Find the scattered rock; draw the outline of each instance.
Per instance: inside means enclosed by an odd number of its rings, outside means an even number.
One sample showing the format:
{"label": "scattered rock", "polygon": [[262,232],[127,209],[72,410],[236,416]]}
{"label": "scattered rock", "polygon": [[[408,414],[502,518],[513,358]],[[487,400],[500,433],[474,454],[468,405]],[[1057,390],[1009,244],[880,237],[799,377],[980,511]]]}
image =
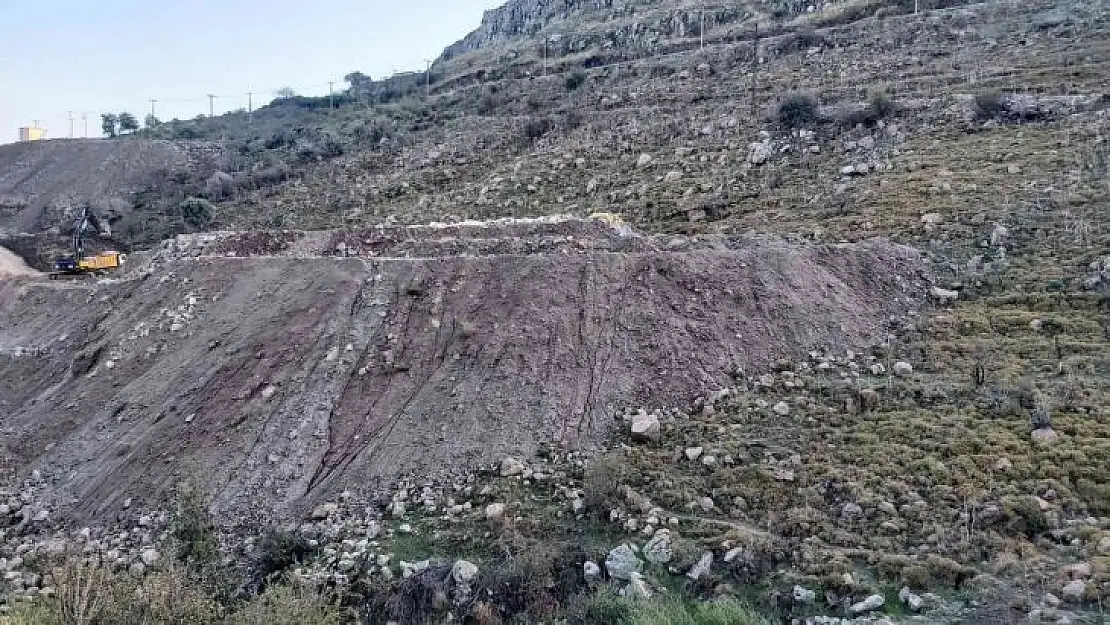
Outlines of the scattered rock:
{"label": "scattered rock", "polygon": [[854,615],[860,614],[876,610],[884,606],[885,602],[885,597],[880,594],[872,594],[863,601],[850,606],[849,611]]}
{"label": "scattered rock", "polygon": [[661,430],[659,421],[657,416],[644,412],[640,412],[633,416],[631,427],[631,436],[634,441],[644,442],[655,441],[659,440]]}
{"label": "scattered rock", "polygon": [[892,369],[895,374],[899,376],[907,376],[912,374],[914,369],[910,363],[903,361],[899,361],[894,364]]}
{"label": "scattered rock", "polygon": [[1073,601],[1078,601],[1082,600],[1086,592],[1086,581],[1077,579],[1070,582],[1061,589],[1065,599]]}
{"label": "scattered rock", "polygon": [[796,603],[807,604],[815,603],[816,598],[816,592],[805,588],[799,585],[795,585],[793,588],[793,598]]}
{"label": "scattered rock", "polygon": [[781,416],[786,416],[790,414],[790,407],[785,401],[780,401],[772,408],[773,412]]}
{"label": "scattered rock", "polygon": [[846,518],[857,518],[863,516],[863,510],[859,505],[853,502],[847,502],[842,509],[842,516]]}
{"label": "scattered rock", "polygon": [[671,561],[673,557],[673,549],[671,545],[671,532],[666,529],[659,529],[654,534],[651,540],[643,547],[642,552],[645,558],[650,562],[657,564],[665,564]]}
{"label": "scattered rock", "polygon": [[715,503],[711,497],[706,496],[700,497],[697,501],[697,505],[701,510],[705,512],[709,512],[715,509]]}
{"label": "scattered rock", "polygon": [[632,572],[640,572],[642,569],[642,562],[632,548],[627,544],[623,544],[610,551],[605,560],[605,567],[610,577],[615,579],[628,580]]}
{"label": "scattered rock", "polygon": [[485,508],[485,516],[488,521],[495,522],[500,522],[503,520],[505,512],[505,504],[501,503],[490,503]]}
{"label": "scattered rock", "polygon": [[525,467],[524,463],[512,457],[507,457],[502,460],[500,467],[500,476],[505,477],[517,476],[524,473]]}
{"label": "scattered rock", "polygon": [[629,584],[620,592],[624,597],[635,600],[643,600],[650,599],[652,592],[644,580],[643,575],[638,572],[631,572],[629,576]]}
{"label": "scattered rock", "polygon": [[337,504],[333,503],[325,503],[317,506],[312,513],[312,518],[316,520],[323,520],[332,516],[338,512],[339,508]]}
{"label": "scattered rock", "polygon": [[713,561],[713,553],[706,551],[701,557],[686,574],[688,578],[695,581],[699,579],[710,572]]}
{"label": "scattered rock", "polygon": [[934,286],[931,291],[932,298],[942,305],[946,305],[959,299],[959,292],[957,291],[949,290]]}
{"label": "scattered rock", "polygon": [[601,573],[600,568],[595,562],[587,560],[583,565],[584,580],[588,583],[599,581]]}
{"label": "scattered rock", "polygon": [[1032,441],[1036,444],[1041,445],[1048,445],[1054,443],[1058,437],[1057,433],[1050,427],[1045,427],[1034,430],[1031,434]]}
{"label": "scattered rock", "polygon": [[685,456],[691,461],[696,461],[702,455],[703,451],[703,447],[693,447],[685,449]]}
{"label": "scattered rock", "polygon": [[453,566],[451,572],[452,578],[456,584],[463,584],[468,585],[477,577],[479,570],[476,565],[466,560],[457,560]]}
{"label": "scattered rock", "polygon": [[638,159],[636,164],[638,168],[644,168],[652,164],[654,158],[650,155],[645,153],[640,155]]}
{"label": "scattered rock", "polygon": [[911,612],[919,612],[923,609],[924,602],[922,598],[914,593],[907,587],[903,587],[899,593],[899,598]]}

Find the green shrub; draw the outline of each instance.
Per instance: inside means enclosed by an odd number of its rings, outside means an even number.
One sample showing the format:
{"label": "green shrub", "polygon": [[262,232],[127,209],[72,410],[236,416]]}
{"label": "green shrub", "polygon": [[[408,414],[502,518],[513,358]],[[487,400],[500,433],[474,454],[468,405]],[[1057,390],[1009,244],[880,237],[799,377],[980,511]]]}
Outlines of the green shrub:
{"label": "green shrub", "polygon": [[256,546],[252,571],[253,585],[260,590],[292,566],[305,561],[314,551],[307,539],[295,533],[277,530],[271,530],[263,535]]}
{"label": "green shrub", "polygon": [[670,597],[634,605],[629,617],[624,621],[629,625],[770,625],[770,621],[766,619],[738,601],[731,599],[709,602],[687,602],[677,598]]}
{"label": "green shrub", "polygon": [[787,95],[779,102],[776,115],[778,122],[788,127],[799,127],[811,124],[818,120],[818,105],[816,100],[812,95],[795,92]]}
{"label": "green shrub", "polygon": [[197,229],[204,229],[211,225],[213,219],[214,207],[210,202],[202,198],[190,197],[183,201],[179,206],[180,216],[185,223]]}
{"label": "green shrub", "polygon": [[975,100],[975,108],[976,116],[980,119],[989,119],[1002,117],[1006,111],[1003,93],[996,91],[988,91],[976,95]]}
{"label": "green shrub", "polygon": [[579,71],[575,71],[568,76],[565,81],[565,86],[567,91],[572,91],[576,90],[584,84],[588,76],[583,72]]}
{"label": "green shrub", "polygon": [[226,625],[275,625],[279,624],[300,625],[338,625],[346,620],[343,610],[337,602],[301,585],[287,585],[272,586],[242,608],[223,621]]}

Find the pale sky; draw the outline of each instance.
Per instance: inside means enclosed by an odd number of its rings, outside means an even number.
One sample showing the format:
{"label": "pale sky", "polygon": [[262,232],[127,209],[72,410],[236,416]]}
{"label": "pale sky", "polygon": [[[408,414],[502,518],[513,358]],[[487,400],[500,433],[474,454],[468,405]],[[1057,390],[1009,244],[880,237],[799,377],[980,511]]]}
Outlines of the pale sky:
{"label": "pale sky", "polygon": [[447,46],[477,27],[485,10],[503,4],[504,0],[207,0],[183,2],[161,0],[98,2],[87,0],[0,0],[0,144],[17,140],[17,129],[38,120],[52,138],[69,137],[68,111],[74,111],[74,136],[83,137],[82,112],[89,117],[89,136],[100,136],[100,112],[132,111],[141,121],[150,111],[153,97],[159,119],[190,118],[209,111],[208,94],[216,94],[216,113],[247,107],[247,91],[254,91],[254,106],[270,101],[275,90],[288,86],[305,95],[326,94],[330,80],[343,89],[342,76],[357,70],[378,79],[395,71],[421,70]]}

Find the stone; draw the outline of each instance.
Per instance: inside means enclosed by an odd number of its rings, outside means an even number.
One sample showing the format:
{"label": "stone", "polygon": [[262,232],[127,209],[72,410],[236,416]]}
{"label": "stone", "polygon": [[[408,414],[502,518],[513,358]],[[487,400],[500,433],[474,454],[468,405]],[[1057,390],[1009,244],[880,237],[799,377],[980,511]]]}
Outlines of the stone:
{"label": "stone", "polygon": [[1060,572],[1070,579],[1086,579],[1092,577],[1092,566],[1088,563],[1084,562],[1063,567]]}
{"label": "stone", "polygon": [[895,375],[903,377],[913,374],[913,367],[910,363],[903,361],[899,361],[894,364],[892,369]]}
{"label": "stone", "polygon": [[914,593],[907,587],[903,587],[899,593],[899,598],[911,612],[919,612],[923,609],[924,602],[922,598]]}
{"label": "stone", "polygon": [[856,615],[876,610],[884,606],[885,602],[885,597],[880,594],[872,594],[863,601],[853,604],[849,609],[851,614]]}
{"label": "stone", "polygon": [[141,577],[145,575],[146,569],[145,565],[141,562],[132,562],[128,568],[128,573],[134,577]]}
{"label": "stone", "polygon": [[148,549],[144,549],[141,553],[140,558],[145,567],[150,568],[154,568],[159,563],[161,556],[157,550],[152,548]]}
{"label": "stone", "polygon": [[312,518],[315,520],[323,520],[332,516],[338,512],[338,505],[334,503],[325,503],[317,506],[312,513]]}
{"label": "stone", "polygon": [[1006,457],[1002,457],[997,460],[993,466],[995,471],[1004,472],[1009,472],[1012,468],[1012,461]]}
{"label": "stone", "polygon": [[668,172],[664,177],[664,182],[672,183],[681,180],[683,176],[682,172],[673,170]]}
{"label": "stone", "polygon": [[702,455],[703,451],[703,447],[693,447],[685,449],[685,456],[691,461],[696,461]]}
{"label": "stone", "polygon": [[772,409],[775,414],[782,416],[786,416],[790,414],[790,407],[785,401],[779,401]]}
{"label": "stone", "polygon": [[697,505],[702,511],[707,512],[713,511],[715,507],[715,503],[711,497],[706,496],[698,499],[697,501]]}
{"label": "stone", "polygon": [[524,473],[525,467],[524,463],[512,457],[505,457],[500,464],[500,475],[503,477],[509,477],[521,475]]}
{"label": "stone", "polygon": [[466,560],[458,560],[453,565],[451,571],[452,578],[456,584],[467,585],[474,581],[479,572],[478,566]]}
{"label": "stone", "polygon": [[754,165],[763,165],[771,156],[771,149],[767,144],[761,143],[754,143],[749,146],[748,161]]}
{"label": "stone", "polygon": [[1034,430],[1031,434],[1031,438],[1034,443],[1040,445],[1048,445],[1054,443],[1058,437],[1057,433],[1050,427],[1045,427]]}
{"label": "stone", "polygon": [[737,559],[739,556],[743,554],[743,547],[736,547],[729,550],[724,556],[723,561],[727,563],[730,563]]}
{"label": "stone", "polygon": [[1043,603],[1051,608],[1055,608],[1060,606],[1062,602],[1060,598],[1055,595],[1051,593],[1046,593],[1043,599]]}
{"label": "stone", "polygon": [[645,600],[651,598],[652,592],[646,583],[642,574],[638,572],[631,572],[628,585],[620,592],[624,597],[635,600]]}
{"label": "stone", "polygon": [[706,551],[685,575],[690,579],[696,581],[710,572],[713,561],[713,553]]}
{"label": "stone", "polygon": [[643,548],[642,553],[648,561],[657,564],[665,564],[671,561],[673,557],[673,549],[671,543],[671,532],[666,529],[659,529]]}
{"label": "stone", "polygon": [[623,544],[610,551],[605,560],[605,567],[610,577],[615,579],[628,580],[631,574],[642,570],[642,562],[632,548],[627,544]]}
{"label": "stone", "polygon": [[1110,535],[1104,535],[1099,541],[1097,547],[1097,552],[1101,555],[1110,556]]}
{"label": "stone", "polygon": [[501,503],[491,503],[486,506],[484,512],[487,520],[493,522],[499,522],[503,520],[505,512],[505,504]]}
{"label": "stone", "polygon": [[1066,599],[1076,602],[1082,600],[1086,592],[1086,587],[1087,585],[1085,581],[1076,579],[1070,582],[1062,588],[1062,593]]}
{"label": "stone", "polygon": [[841,516],[847,518],[857,518],[863,516],[863,510],[859,505],[853,502],[848,502],[843,506]]}
{"label": "stone", "polygon": [[885,375],[886,371],[885,367],[880,363],[873,363],[869,368],[872,375],[876,376],[880,376]]}
{"label": "stone", "polygon": [[815,602],[816,598],[816,592],[805,588],[799,585],[795,585],[793,588],[793,598],[796,603],[807,604],[811,604]]}
{"label": "stone", "polygon": [[959,299],[959,291],[949,290],[934,286],[931,290],[931,294],[934,300],[936,300],[939,305],[946,305]]}
{"label": "stone", "polygon": [[661,428],[658,418],[653,414],[649,414],[645,412],[641,412],[633,416],[631,427],[631,434],[632,440],[640,442],[647,442],[660,440]]}
{"label": "stone", "polygon": [[645,153],[640,155],[637,161],[636,166],[639,168],[644,168],[652,164],[653,160],[652,156]]}
{"label": "stone", "polygon": [[601,573],[600,568],[595,562],[587,560],[583,565],[583,571],[584,579],[588,583],[599,581]]}

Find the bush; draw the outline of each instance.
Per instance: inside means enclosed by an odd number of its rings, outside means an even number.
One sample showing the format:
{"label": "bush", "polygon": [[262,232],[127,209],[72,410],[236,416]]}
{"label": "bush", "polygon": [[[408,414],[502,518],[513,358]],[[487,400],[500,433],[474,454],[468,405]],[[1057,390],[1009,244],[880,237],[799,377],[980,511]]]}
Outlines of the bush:
{"label": "bush", "polygon": [[808,94],[798,93],[790,93],[779,102],[776,116],[779,122],[785,126],[792,127],[799,127],[812,124],[818,119],[816,98]]}
{"label": "bush", "polygon": [[210,198],[216,200],[221,200],[226,198],[231,195],[234,187],[234,181],[231,175],[221,171],[216,171],[206,180],[205,187],[205,194]]}
{"label": "bush", "polygon": [[278,185],[288,179],[291,173],[289,167],[283,164],[278,164],[252,172],[249,177],[250,184],[255,188],[264,188]]}
{"label": "bush", "polygon": [[873,94],[870,99],[869,108],[876,120],[880,119],[884,119],[893,115],[897,112],[897,105],[893,99],[886,93],[880,91]]}
{"label": "bush", "polygon": [[978,94],[975,98],[975,110],[977,118],[984,119],[1000,118],[1005,115],[1006,109],[1003,96],[999,91],[991,91]]}
{"label": "bush", "polygon": [[211,225],[213,218],[214,207],[210,202],[202,198],[190,197],[183,201],[179,207],[180,215],[185,223],[197,229],[204,229]]}
{"label": "bush", "polygon": [[257,545],[255,559],[253,565],[253,584],[256,589],[263,588],[290,567],[306,560],[314,551],[308,541],[295,533],[273,530],[264,534]]}
{"label": "bush", "polygon": [[565,86],[567,91],[572,91],[576,90],[584,84],[588,76],[583,72],[579,71],[575,71],[568,76],[565,81]]}
{"label": "bush", "polygon": [[553,125],[550,119],[545,117],[532,118],[525,124],[524,131],[524,135],[528,141],[533,142],[546,134],[552,129]]}
{"label": "bush", "polygon": [[226,625],[270,625],[280,623],[287,623],[301,625],[338,625],[345,621],[343,610],[336,602],[312,590],[299,585],[273,586],[225,620]]}

